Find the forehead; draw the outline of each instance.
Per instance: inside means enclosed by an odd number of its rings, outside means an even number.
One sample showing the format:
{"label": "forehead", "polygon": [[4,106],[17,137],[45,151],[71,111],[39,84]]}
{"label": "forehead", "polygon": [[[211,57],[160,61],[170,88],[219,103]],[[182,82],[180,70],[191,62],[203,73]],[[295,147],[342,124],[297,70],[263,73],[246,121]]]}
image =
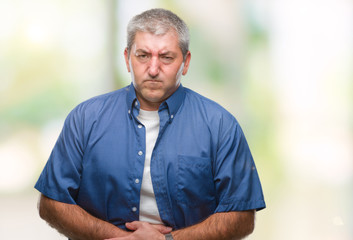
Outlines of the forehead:
{"label": "forehead", "polygon": [[180,51],[181,52],[179,45],[177,33],[173,30],[171,30],[166,33],[162,35],[157,35],[150,33],[146,32],[142,32],[140,31],[136,33],[133,46],[131,50],[135,52],[135,51],[140,50],[152,52],[156,52],[171,51],[176,52]]}

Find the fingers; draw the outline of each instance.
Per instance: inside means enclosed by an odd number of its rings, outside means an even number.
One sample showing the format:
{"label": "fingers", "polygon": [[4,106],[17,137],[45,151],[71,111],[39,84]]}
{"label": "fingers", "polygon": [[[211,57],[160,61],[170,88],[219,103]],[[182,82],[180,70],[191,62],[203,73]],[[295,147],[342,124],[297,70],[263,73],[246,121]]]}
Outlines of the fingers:
{"label": "fingers", "polygon": [[153,227],[161,233],[164,234],[170,233],[172,230],[172,229],[173,228],[162,225],[152,225]]}
{"label": "fingers", "polygon": [[124,225],[130,230],[135,231],[140,228],[145,227],[152,227],[161,233],[164,234],[170,233],[173,230],[171,229],[173,228],[169,227],[159,224],[150,224],[145,222],[137,221],[132,221],[134,222],[129,222]]}
{"label": "fingers", "polygon": [[106,240],[126,240],[129,238],[125,237],[114,237],[116,238],[103,239]]}
{"label": "fingers", "polygon": [[142,226],[142,222],[136,221],[132,221],[134,222],[129,222],[125,223],[125,225],[129,230],[133,230],[134,231],[138,229],[138,228]]}

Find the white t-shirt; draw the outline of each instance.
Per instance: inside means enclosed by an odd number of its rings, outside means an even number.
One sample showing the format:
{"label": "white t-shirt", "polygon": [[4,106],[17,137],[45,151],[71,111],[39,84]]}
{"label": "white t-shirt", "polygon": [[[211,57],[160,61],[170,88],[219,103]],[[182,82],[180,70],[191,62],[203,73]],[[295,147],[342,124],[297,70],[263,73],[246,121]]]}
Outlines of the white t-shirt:
{"label": "white t-shirt", "polygon": [[139,214],[140,221],[145,221],[154,224],[163,224],[160,217],[154,193],[152,183],[150,171],[151,155],[157,139],[159,131],[159,118],[158,111],[146,111],[141,109],[137,118],[145,126],[146,136],[146,149],[144,169],[140,195],[140,216]]}

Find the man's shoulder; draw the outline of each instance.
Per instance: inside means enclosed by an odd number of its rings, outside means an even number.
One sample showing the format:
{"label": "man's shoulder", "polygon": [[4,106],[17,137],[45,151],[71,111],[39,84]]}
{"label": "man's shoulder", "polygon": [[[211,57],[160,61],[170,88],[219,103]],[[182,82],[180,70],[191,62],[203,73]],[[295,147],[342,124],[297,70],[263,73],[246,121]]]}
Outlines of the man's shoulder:
{"label": "man's shoulder", "polygon": [[113,108],[117,109],[121,108],[125,103],[126,105],[126,95],[129,90],[129,87],[126,87],[116,90],[90,98],[80,103],[71,111],[69,115],[72,115],[77,117],[90,116],[99,116],[102,112],[103,111],[108,111],[113,109]]}
{"label": "man's shoulder", "polygon": [[128,86],[110,92],[95,96],[81,103],[82,104],[92,104],[96,103],[98,104],[104,102],[115,100],[123,96],[127,96],[126,95],[129,90],[129,88]]}
{"label": "man's shoulder", "polygon": [[221,105],[215,101],[208,98],[190,89],[186,89],[185,105],[186,113],[189,114],[195,114],[198,116],[193,118],[199,120],[203,121],[207,124],[209,128],[216,131],[220,130],[222,133],[226,133],[230,131],[235,131],[241,128],[238,121],[235,116]]}
{"label": "man's shoulder", "polygon": [[186,98],[186,104],[191,106],[195,106],[197,108],[201,110],[205,110],[208,114],[220,115],[229,117],[230,118],[234,118],[234,116],[227,110],[221,105],[215,101],[196,92],[195,91],[188,88],[185,88]]}
{"label": "man's shoulder", "polygon": [[125,102],[125,98],[128,91],[128,87],[123,87],[123,88],[99,95],[95,96],[84,101],[79,104],[78,104],[76,108],[78,108],[86,110],[94,110],[101,107],[106,106],[112,106],[112,103],[117,104]]}

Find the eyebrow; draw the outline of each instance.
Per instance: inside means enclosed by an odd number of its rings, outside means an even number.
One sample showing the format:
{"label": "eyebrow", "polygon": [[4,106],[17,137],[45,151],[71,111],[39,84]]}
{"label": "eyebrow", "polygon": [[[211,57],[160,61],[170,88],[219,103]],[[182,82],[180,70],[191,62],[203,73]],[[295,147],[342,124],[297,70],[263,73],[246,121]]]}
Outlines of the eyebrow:
{"label": "eyebrow", "polygon": [[141,49],[137,49],[135,52],[136,55],[136,53],[140,53],[149,54],[149,52],[145,50]]}
{"label": "eyebrow", "polygon": [[171,51],[166,51],[168,52],[163,52],[158,55],[161,55],[163,56],[170,55],[174,57],[176,56],[176,53]]}
{"label": "eyebrow", "polygon": [[[177,54],[176,53],[172,51],[168,51],[164,52],[162,50],[162,52],[157,55],[163,56],[170,55],[172,55],[174,58]],[[137,54],[141,53],[146,54],[151,54],[148,50],[142,49],[138,49],[134,52]]]}

